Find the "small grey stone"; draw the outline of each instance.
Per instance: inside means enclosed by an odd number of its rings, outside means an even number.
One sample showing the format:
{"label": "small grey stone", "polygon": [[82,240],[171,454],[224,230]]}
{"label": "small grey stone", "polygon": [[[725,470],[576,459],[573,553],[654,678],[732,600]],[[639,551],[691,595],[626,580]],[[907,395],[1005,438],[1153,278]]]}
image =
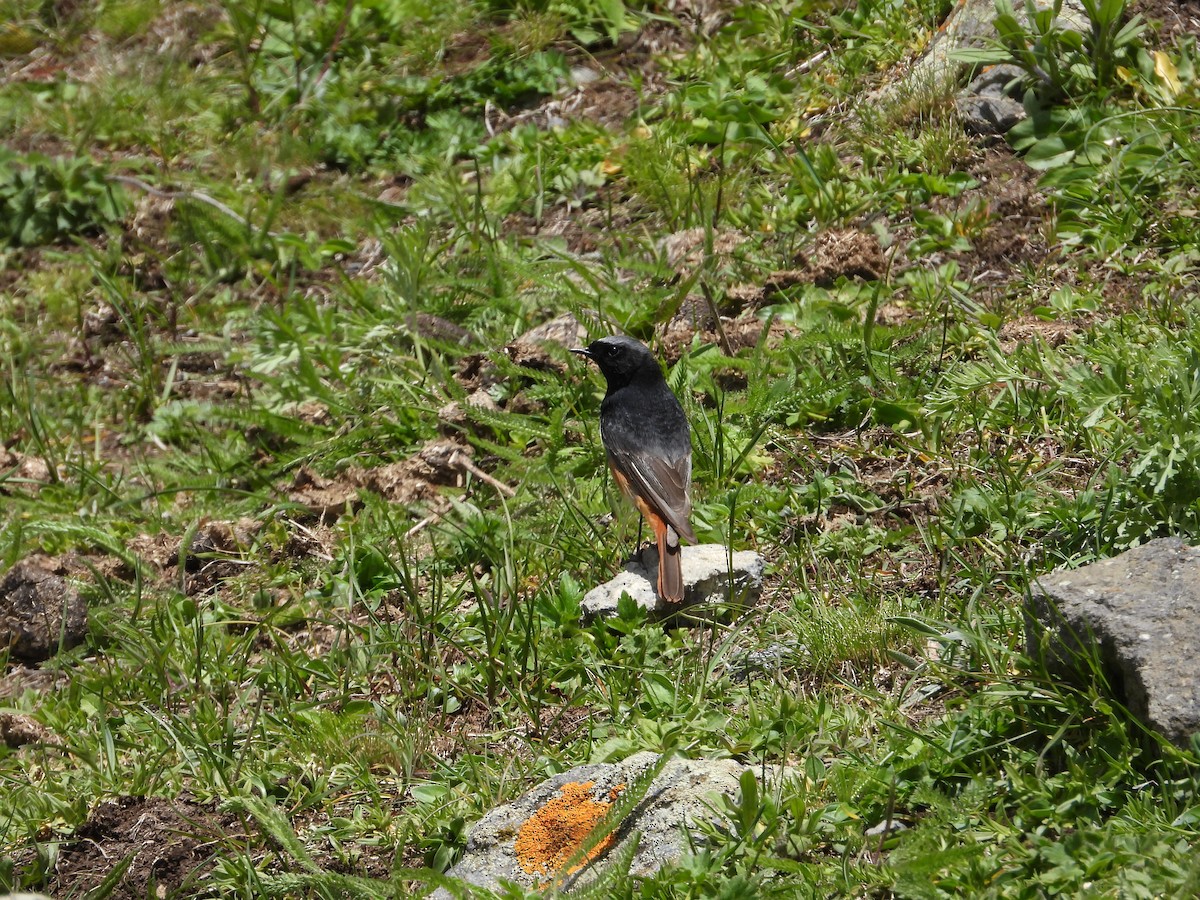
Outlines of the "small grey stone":
{"label": "small grey stone", "polygon": [[570,73],[570,78],[573,84],[578,85],[584,85],[592,83],[601,78],[601,73],[595,69],[584,66],[576,66],[571,68]]}
{"label": "small grey stone", "polygon": [[966,92],[991,97],[1007,97],[1019,102],[1023,96],[1022,82],[1025,73],[1020,67],[1010,64],[1002,64],[992,66],[982,71],[967,85]]}
{"label": "small grey stone", "polygon": [[718,543],[682,547],[681,561],[684,589],[684,601],[677,605],[667,603],[659,598],[656,590],[658,557],[657,548],[651,544],[627,564],[625,570],[611,580],[588,591],[581,604],[586,619],[615,617],[620,599],[626,592],[640,607],[659,614],[671,614],[686,610],[694,612],[699,608],[716,608],[730,604],[743,607],[753,605],[761,595],[764,559],[754,551],[738,551],[730,554],[728,548]]}
{"label": "small grey stone", "polygon": [[955,98],[955,106],[963,122],[964,129],[971,133],[979,135],[1004,135],[1014,126],[1025,118],[1027,114],[1023,104],[1008,97],[965,93]]}
{"label": "small grey stone", "polygon": [[408,329],[422,338],[436,340],[465,347],[479,343],[477,338],[473,333],[451,321],[425,312],[416,312],[405,316],[404,323]]}
{"label": "small grey stone", "polygon": [[544,342],[549,342],[566,348],[582,346],[587,343],[587,329],[573,313],[564,313],[528,330],[513,342],[535,345]]}
{"label": "small grey stone", "polygon": [[911,826],[901,820],[892,820],[883,820],[872,826],[864,831],[864,836],[869,837],[877,837],[906,830]]}
{"label": "small grey stone", "polygon": [[1037,579],[1026,610],[1026,636],[1029,655],[1043,659],[1055,673],[1088,676],[1087,659],[1094,650],[1116,697],[1138,718],[1179,746],[1186,746],[1192,735],[1200,731],[1200,550],[1174,538],[1155,540],[1120,555],[1069,571],[1059,570]]}
{"label": "small grey stone", "polygon": [[13,658],[29,662],[40,662],[50,658],[61,648],[66,649],[83,642],[87,628],[87,607],[77,591],[53,570],[54,561],[42,556],[32,556],[17,562],[0,581],[0,647],[8,647]]}
{"label": "small grey stone", "polygon": [[990,67],[977,75],[955,99],[956,108],[963,120],[964,128],[969,132],[981,135],[1002,135],[1028,115],[1021,100],[1022,96],[1021,80],[1024,73],[1019,67],[1007,64]]}

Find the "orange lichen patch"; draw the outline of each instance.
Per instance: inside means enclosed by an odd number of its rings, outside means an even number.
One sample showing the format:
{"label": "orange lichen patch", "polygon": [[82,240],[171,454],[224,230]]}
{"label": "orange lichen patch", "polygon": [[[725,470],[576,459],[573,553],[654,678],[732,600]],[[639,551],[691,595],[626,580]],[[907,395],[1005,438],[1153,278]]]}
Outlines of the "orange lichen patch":
{"label": "orange lichen patch", "polygon": [[[585,841],[610,808],[612,802],[592,799],[591,792],[595,782],[571,782],[563,785],[558,795],[546,803],[520,827],[514,847],[519,864],[526,873],[538,875],[554,874]],[[609,834],[595,847],[590,850],[583,861],[568,871],[576,871],[606,851],[612,843],[613,835]],[[614,788],[608,796],[615,798],[621,788]]]}

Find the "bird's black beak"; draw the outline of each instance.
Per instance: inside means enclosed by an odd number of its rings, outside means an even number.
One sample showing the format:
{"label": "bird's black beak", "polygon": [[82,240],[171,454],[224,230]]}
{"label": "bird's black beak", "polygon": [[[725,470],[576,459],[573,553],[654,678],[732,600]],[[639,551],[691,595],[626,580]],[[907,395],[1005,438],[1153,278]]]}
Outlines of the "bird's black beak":
{"label": "bird's black beak", "polygon": [[587,348],[569,348],[569,352],[591,359],[592,355],[591,351]]}

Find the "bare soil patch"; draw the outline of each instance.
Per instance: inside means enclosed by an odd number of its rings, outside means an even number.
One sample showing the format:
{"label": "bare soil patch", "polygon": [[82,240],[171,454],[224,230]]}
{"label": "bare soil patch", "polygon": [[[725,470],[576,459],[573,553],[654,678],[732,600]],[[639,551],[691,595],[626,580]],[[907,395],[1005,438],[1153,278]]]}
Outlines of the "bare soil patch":
{"label": "bare soil patch", "polygon": [[53,480],[50,466],[43,457],[24,454],[18,451],[8,449],[0,444],[0,496],[7,496],[15,493],[36,494],[40,488]]}
{"label": "bare soil patch", "polygon": [[833,286],[840,278],[857,278],[867,281],[876,281],[886,273],[887,263],[878,238],[868,232],[851,229],[829,229],[818,234],[809,246],[799,252],[795,260],[796,268],[771,273],[763,282],[762,289],[764,298],[797,284],[808,283],[823,287]]}
{"label": "bare soil patch", "polygon": [[0,701],[19,697],[27,691],[43,694],[58,689],[67,681],[68,675],[64,672],[21,665],[12,665],[0,679]]}
{"label": "bare soil patch", "polygon": [[246,834],[234,815],[217,813],[214,804],[202,804],[182,799],[123,797],[101,804],[75,833],[73,839],[62,847],[48,890],[56,896],[80,896],[99,887],[117,866],[128,865],[112,893],[106,895],[117,900],[141,900],[148,896],[196,896],[203,893],[203,879],[217,856],[228,855],[230,841],[244,842]]}
{"label": "bare soil patch", "polygon": [[[715,316],[708,301],[704,297],[689,296],[671,320],[660,331],[658,345],[663,358],[672,365],[689,350],[694,336],[699,334],[702,341],[720,347],[726,355],[733,357],[743,351],[756,346],[765,339],[769,347],[777,345],[788,332],[789,327],[777,320],[765,322],[751,309],[744,310],[736,316]],[[746,376],[740,371],[729,367],[717,375],[724,390],[740,390],[746,386]]]}
{"label": "bare soil patch", "polygon": [[11,567],[0,581],[0,646],[13,657],[28,662],[43,662],[60,650],[76,646],[85,639],[87,628],[87,606],[74,587],[58,574],[56,560],[37,554],[26,557]]}
{"label": "bare soil patch", "polygon": [[969,279],[976,283],[1005,283],[1023,266],[1040,266],[1051,254],[1044,235],[1046,218],[1051,214],[1050,203],[1038,187],[1039,176],[1005,146],[987,149],[969,171],[979,182],[979,186],[965,192],[952,202],[954,211],[966,210],[971,204],[981,204],[989,219],[980,235],[973,240],[973,249],[953,256]]}
{"label": "bare soil patch", "polygon": [[571,253],[582,254],[595,253],[603,247],[610,247],[638,223],[646,220],[652,214],[643,201],[627,196],[619,186],[609,184],[598,189],[595,195],[577,207],[561,203],[544,210],[539,218],[525,211],[514,212],[505,218],[504,228],[507,233],[522,236],[561,239]]}
{"label": "bare soil patch", "polygon": [[53,740],[51,732],[42,724],[30,716],[21,714],[4,712],[0,714],[0,742],[10,748],[17,748],[29,744],[38,744],[49,743]]}
{"label": "bare soil patch", "polygon": [[1196,0],[1134,0],[1129,6],[1128,15],[1141,14],[1151,27],[1146,35],[1149,44],[1166,47],[1186,36],[1200,37],[1200,2]]}
{"label": "bare soil patch", "polygon": [[254,564],[254,555],[259,549],[256,537],[263,524],[249,517],[233,521],[203,520],[192,534],[180,536],[141,534],[130,540],[127,547],[165,581],[170,580],[181,584],[186,593],[192,596],[212,592],[223,582],[245,571],[246,567]]}
{"label": "bare soil patch", "polygon": [[542,129],[562,126],[573,121],[588,121],[615,131],[620,129],[639,108],[642,95],[628,83],[609,78],[578,85],[568,93],[551,99],[532,109],[521,111],[513,115],[499,117],[491,123],[496,131],[506,131],[521,125],[532,124]]}
{"label": "bare soil patch", "polygon": [[358,494],[358,485],[349,478],[325,478],[306,466],[297,470],[290,485],[286,490],[287,499],[299,508],[295,513],[303,523],[327,524],[362,507],[362,501]]}

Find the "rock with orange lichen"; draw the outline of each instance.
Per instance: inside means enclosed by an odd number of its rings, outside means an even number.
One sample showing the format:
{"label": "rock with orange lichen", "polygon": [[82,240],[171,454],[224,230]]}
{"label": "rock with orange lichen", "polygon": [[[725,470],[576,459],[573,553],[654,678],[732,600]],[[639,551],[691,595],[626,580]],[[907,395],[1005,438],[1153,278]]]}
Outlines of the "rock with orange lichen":
{"label": "rock with orange lichen", "polygon": [[[544,804],[526,820],[519,830],[513,846],[520,867],[527,874],[553,876],[579,850],[611,807],[611,801],[593,798],[592,793],[595,783],[589,782],[569,782],[563,785],[558,795]],[[607,851],[612,842],[611,834],[588,851],[584,859],[567,871],[573,873]]]}
{"label": "rock with orange lichen", "polygon": [[[494,809],[472,827],[463,859],[447,874],[470,885],[493,889],[508,881],[529,889],[546,885],[589,836],[625,788],[658,762],[658,754],[643,751],[619,763],[584,765],[547,780],[513,802]],[[745,766],[731,760],[697,760],[675,759],[666,764],[640,802],[609,836],[589,852],[586,860],[571,870],[583,869],[578,882],[587,883],[590,867],[615,851],[636,834],[639,842],[630,872],[645,877],[682,856],[688,843],[684,831],[692,831],[692,842],[701,841],[695,829],[697,821],[714,819],[720,804],[713,801],[721,795],[736,797]],[[440,889],[431,896],[446,899],[453,895]]]}

